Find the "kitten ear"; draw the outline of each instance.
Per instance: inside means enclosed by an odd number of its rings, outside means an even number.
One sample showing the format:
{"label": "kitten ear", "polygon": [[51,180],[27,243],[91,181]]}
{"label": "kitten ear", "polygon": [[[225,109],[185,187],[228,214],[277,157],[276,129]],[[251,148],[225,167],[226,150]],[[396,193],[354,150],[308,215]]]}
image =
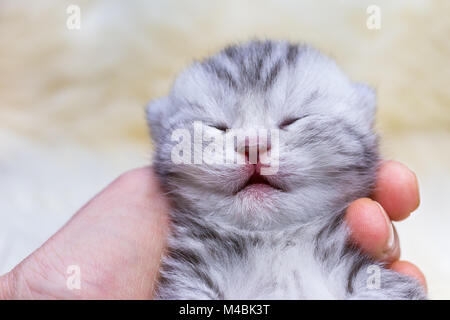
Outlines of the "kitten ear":
{"label": "kitten ear", "polygon": [[150,128],[151,134],[154,140],[158,140],[163,131],[164,126],[165,116],[168,112],[168,110],[170,105],[167,97],[163,97],[165,98],[160,98],[149,102],[146,107],[146,112],[147,122]]}
{"label": "kitten ear", "polygon": [[375,115],[377,99],[375,90],[371,87],[367,85],[360,83],[356,83],[353,85],[355,92],[355,104],[357,111],[358,116],[362,122],[369,126],[372,126],[375,119]]}

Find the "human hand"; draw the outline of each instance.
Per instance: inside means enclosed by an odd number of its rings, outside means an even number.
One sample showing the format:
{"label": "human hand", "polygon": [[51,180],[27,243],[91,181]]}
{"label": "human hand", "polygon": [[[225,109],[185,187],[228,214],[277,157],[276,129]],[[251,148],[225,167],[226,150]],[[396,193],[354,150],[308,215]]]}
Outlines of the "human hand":
{"label": "human hand", "polygon": [[[157,180],[150,167],[131,170],[119,177],[90,201],[73,216],[67,224],[10,272],[0,278],[0,298],[19,299],[148,299],[152,297],[156,277],[167,237],[168,223],[168,203],[159,188]],[[80,271],[81,289],[69,289],[66,283],[69,276],[66,269],[72,265],[78,266]]]}
{"label": "human hand", "polygon": [[[165,247],[168,230],[168,202],[162,193],[151,167],[133,170],[121,176],[88,203],[60,230],[39,248],[6,275],[0,277],[0,299],[152,299],[161,258]],[[380,170],[377,189],[373,198],[382,204],[388,214],[385,214],[375,202],[369,199],[360,199],[351,204],[347,211],[346,220],[352,231],[353,238],[364,251],[376,258],[392,262],[391,268],[417,278],[425,284],[425,280],[421,272],[411,263],[398,261],[399,251],[398,239],[394,230],[394,240],[389,240],[390,219],[397,221],[405,218],[418,206],[419,200],[417,182],[414,174],[401,164],[394,162],[385,162]],[[67,285],[67,269],[71,264],[79,267],[81,279],[81,289],[69,289]]]}
{"label": "human hand", "polygon": [[427,288],[425,277],[419,269],[412,263],[405,261],[399,261],[400,255],[400,248],[398,235],[391,221],[400,221],[406,219],[419,205],[420,201],[417,177],[414,173],[401,163],[393,161],[387,161],[382,163],[379,170],[374,194],[372,195],[372,199],[366,198],[359,199],[353,202],[346,211],[345,219],[352,233],[352,240],[365,252],[376,259],[386,262],[390,268],[398,272],[414,277]]}

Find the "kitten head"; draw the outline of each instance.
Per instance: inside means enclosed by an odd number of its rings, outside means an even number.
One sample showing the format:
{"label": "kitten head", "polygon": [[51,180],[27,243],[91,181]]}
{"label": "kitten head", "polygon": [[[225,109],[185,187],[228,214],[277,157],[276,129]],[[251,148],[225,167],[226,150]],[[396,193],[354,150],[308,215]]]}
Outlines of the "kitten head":
{"label": "kitten head", "polygon": [[169,95],[150,103],[147,109],[148,119],[155,145],[154,166],[166,189],[173,199],[173,205],[187,216],[245,229],[274,229],[308,222],[314,219],[332,218],[356,198],[368,195],[373,184],[378,157],[376,136],[372,130],[375,108],[375,93],[366,86],[352,83],[330,59],[310,47],[282,42],[254,42],[229,47],[208,59],[193,64],[178,77]]}

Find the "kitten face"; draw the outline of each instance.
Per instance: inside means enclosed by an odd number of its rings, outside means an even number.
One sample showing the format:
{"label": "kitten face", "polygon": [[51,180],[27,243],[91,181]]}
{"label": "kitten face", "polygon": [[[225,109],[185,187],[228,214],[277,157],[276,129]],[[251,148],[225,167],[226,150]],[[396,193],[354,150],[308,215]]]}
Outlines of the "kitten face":
{"label": "kitten face", "polygon": [[[332,61],[311,48],[282,42],[255,42],[229,47],[205,61],[195,63],[178,77],[169,96],[150,103],[148,107],[148,119],[156,146],[154,165],[166,189],[173,197],[175,206],[190,215],[243,229],[275,229],[316,219],[329,218],[338,213],[351,201],[362,196],[367,196],[372,186],[378,159],[376,137],[372,131],[375,103],[374,93],[365,86],[351,83]],[[200,134],[194,130],[200,124],[202,129],[200,147],[189,147],[192,159],[200,153],[201,163],[173,163],[173,151],[179,142],[173,135],[176,129],[184,129],[192,138]],[[247,138],[229,145],[221,142],[232,136],[238,129],[243,130]],[[221,156],[217,149],[234,156],[236,161],[227,164],[211,161]],[[248,158],[250,150],[261,150],[251,162]],[[273,174],[261,175],[260,168],[274,169]],[[260,163],[266,154],[272,165]]]}

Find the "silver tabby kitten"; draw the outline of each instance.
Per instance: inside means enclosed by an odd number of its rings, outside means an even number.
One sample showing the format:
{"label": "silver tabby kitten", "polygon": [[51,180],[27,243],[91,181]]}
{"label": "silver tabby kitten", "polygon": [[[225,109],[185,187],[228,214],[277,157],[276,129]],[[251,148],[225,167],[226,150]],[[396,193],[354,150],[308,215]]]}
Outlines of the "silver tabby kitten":
{"label": "silver tabby kitten", "polygon": [[[368,196],[373,186],[378,162],[377,137],[372,129],[376,104],[374,91],[364,85],[352,83],[333,61],[308,46],[272,41],[254,41],[227,48],[202,62],[196,62],[178,77],[169,95],[150,103],[147,110],[149,123],[155,143],[154,167],[172,201],[172,227],[168,252],[162,263],[157,296],[161,299],[425,299],[424,290],[415,280],[384,268],[382,264],[373,261],[348,244],[348,231],[342,220],[344,209],[355,199]],[[198,136],[194,131],[196,121],[203,123],[202,136],[222,136],[225,140],[236,128],[254,133],[258,129],[266,129],[276,135],[277,171],[269,175],[263,175],[260,168],[272,166],[262,162],[261,153],[274,153],[275,147],[270,139],[245,137],[243,144],[233,137],[232,154],[244,162],[226,163],[206,161],[205,157],[212,157],[211,142],[217,152],[231,149],[215,140],[201,143],[202,162],[190,161],[200,151],[194,147],[184,150],[186,162],[173,161],[173,150],[181,140],[172,136],[176,129],[185,129],[189,134],[183,138]],[[257,161],[250,161],[250,148],[257,149]]]}

